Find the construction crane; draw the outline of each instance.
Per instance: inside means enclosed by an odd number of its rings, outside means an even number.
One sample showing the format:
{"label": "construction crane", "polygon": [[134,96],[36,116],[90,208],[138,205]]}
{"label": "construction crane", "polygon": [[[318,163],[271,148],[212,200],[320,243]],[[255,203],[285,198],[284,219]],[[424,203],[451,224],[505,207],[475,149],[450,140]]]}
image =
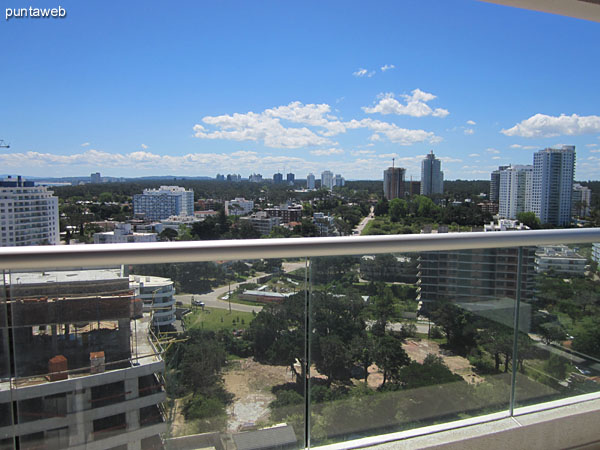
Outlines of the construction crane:
{"label": "construction crane", "polygon": [[0,148],[10,148],[10,145],[6,144],[5,144],[4,140],[1,140],[0,138]]}

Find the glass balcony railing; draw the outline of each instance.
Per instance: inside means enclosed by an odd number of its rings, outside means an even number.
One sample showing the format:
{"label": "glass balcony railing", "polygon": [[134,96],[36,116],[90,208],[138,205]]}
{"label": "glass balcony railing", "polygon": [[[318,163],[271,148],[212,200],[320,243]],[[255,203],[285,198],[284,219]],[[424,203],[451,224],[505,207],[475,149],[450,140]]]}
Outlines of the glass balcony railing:
{"label": "glass balcony railing", "polygon": [[[421,435],[430,431],[518,417],[522,414],[600,398],[600,282],[591,257],[591,243],[600,241],[600,229],[419,235],[9,248],[0,249],[3,282],[0,299],[0,449],[17,448],[119,447],[134,444],[139,448],[216,448],[221,449],[302,448],[332,445],[336,448],[361,447]],[[539,259],[545,246],[589,260],[578,273],[560,271],[560,266],[543,271]],[[158,298],[150,308],[140,297],[140,281],[158,283],[148,291]],[[161,290],[173,282],[175,305],[162,305]]]}

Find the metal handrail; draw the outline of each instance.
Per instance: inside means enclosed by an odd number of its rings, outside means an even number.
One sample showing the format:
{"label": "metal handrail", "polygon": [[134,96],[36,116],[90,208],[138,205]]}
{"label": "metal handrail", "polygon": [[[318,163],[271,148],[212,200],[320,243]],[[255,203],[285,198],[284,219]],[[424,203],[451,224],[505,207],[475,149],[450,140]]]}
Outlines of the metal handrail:
{"label": "metal handrail", "polygon": [[310,238],[266,239],[199,241],[118,244],[102,244],[58,246],[0,247],[0,269],[23,270],[76,267],[88,267],[119,264],[141,264],[254,259],[376,254],[395,252],[414,252],[528,246],[537,245],[587,243],[600,242],[600,228],[540,230],[397,235]]}

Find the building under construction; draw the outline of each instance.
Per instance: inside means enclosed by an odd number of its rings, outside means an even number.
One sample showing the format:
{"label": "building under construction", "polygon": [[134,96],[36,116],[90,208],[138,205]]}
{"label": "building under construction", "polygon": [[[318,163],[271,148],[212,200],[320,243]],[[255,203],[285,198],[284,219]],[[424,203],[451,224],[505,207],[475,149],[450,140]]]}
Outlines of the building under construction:
{"label": "building under construction", "polygon": [[119,448],[123,449],[162,448],[160,436],[166,429],[161,407],[165,397],[162,380],[164,363],[149,339],[149,320],[142,317],[142,301],[135,298],[127,277],[118,269],[93,269],[87,270],[5,273],[0,294],[0,449],[84,449]]}

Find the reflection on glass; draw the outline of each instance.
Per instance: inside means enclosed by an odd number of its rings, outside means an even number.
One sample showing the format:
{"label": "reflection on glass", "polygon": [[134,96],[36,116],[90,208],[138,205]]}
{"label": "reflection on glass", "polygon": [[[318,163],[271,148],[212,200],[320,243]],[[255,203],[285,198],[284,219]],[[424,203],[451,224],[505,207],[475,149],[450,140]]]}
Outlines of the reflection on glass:
{"label": "reflection on glass", "polygon": [[[200,447],[229,447],[246,448],[251,442],[270,442],[282,447],[304,447],[305,421],[305,377],[306,261],[302,259],[289,260],[269,259],[265,260],[142,265],[131,266],[130,277],[144,304],[144,308],[153,318],[153,340],[164,357],[165,364],[167,432],[164,436],[166,444],[179,442]],[[174,309],[174,319],[170,324],[162,319]]]}
{"label": "reflection on glass", "polygon": [[525,346],[519,341],[520,366],[517,381],[516,405],[523,406],[593,392],[600,390],[600,309],[600,283],[594,270],[589,270],[597,264],[592,259],[592,245],[552,245],[540,246],[535,249],[535,296],[521,304],[521,310],[533,311],[529,317],[530,339]]}
{"label": "reflection on glass", "polygon": [[[518,266],[518,249],[494,249],[411,254],[366,255],[351,257],[310,258],[310,276],[312,293],[310,298],[311,404],[311,443],[319,444],[415,428],[509,409],[514,334],[514,319]],[[532,282],[527,277],[523,282],[525,295],[530,295]]]}

